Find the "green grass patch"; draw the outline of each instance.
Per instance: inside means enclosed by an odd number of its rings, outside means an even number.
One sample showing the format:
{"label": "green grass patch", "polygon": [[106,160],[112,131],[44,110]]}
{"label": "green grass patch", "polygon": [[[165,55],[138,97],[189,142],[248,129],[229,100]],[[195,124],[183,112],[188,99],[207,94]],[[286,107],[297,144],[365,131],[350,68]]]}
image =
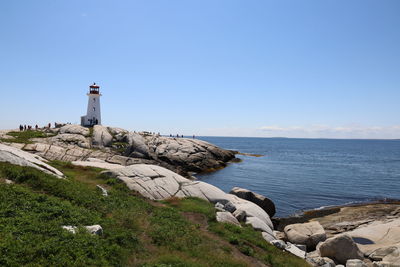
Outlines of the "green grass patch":
{"label": "green grass patch", "polygon": [[7,133],[7,135],[14,137],[14,138],[1,139],[1,141],[7,142],[18,143],[23,143],[28,144],[32,143],[30,140],[30,139],[35,138],[44,138],[54,136],[54,134],[48,134],[42,131],[26,130],[28,131],[12,131]]}
{"label": "green grass patch", "polygon": [[[54,161],[50,164],[65,173],[67,179],[59,179],[32,168],[16,166],[6,163],[0,163],[0,177],[12,180],[17,184],[9,185],[0,182],[0,266],[191,266],[248,266],[253,264],[244,255],[256,258],[265,263],[275,266],[308,266],[305,262],[278,250],[266,243],[259,233],[247,226],[242,228],[226,224],[220,224],[215,221],[215,211],[213,205],[203,200],[195,198],[179,199],[171,199],[160,204],[152,202],[136,196],[121,182],[101,174],[101,169],[77,166],[59,161]],[[82,226],[100,224],[105,232],[100,236],[94,236],[87,233]],[[192,215],[198,214],[209,226],[209,231],[185,217],[188,213]],[[80,227],[78,233],[73,234],[61,228],[64,224]],[[96,187],[96,183],[108,188],[109,196],[105,198]]]}

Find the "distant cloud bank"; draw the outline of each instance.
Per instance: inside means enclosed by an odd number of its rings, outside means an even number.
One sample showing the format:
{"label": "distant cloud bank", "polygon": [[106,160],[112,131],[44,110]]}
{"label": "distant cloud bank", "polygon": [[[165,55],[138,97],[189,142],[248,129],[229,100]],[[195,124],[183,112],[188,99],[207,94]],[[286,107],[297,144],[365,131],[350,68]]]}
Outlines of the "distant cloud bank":
{"label": "distant cloud bank", "polygon": [[388,126],[362,126],[358,125],[340,126],[336,127],[324,125],[296,126],[281,126],[271,125],[260,127],[258,130],[263,133],[264,136],[271,137],[288,137],[311,138],[345,138],[390,139],[400,139],[400,125]]}

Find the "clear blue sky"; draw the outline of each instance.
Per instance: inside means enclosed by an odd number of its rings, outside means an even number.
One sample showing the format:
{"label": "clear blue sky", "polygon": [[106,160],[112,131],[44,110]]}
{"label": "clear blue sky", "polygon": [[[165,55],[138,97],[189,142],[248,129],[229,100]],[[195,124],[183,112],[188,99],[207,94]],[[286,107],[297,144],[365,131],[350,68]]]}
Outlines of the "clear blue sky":
{"label": "clear blue sky", "polygon": [[381,138],[400,138],[400,0],[314,0],[270,1],[264,0],[156,1],[46,0],[28,1],[2,0],[0,6],[0,129],[15,128],[21,123],[42,125],[53,121],[79,123],[80,116],[86,112],[88,86],[95,81],[101,86],[103,124],[135,130],[202,135]]}

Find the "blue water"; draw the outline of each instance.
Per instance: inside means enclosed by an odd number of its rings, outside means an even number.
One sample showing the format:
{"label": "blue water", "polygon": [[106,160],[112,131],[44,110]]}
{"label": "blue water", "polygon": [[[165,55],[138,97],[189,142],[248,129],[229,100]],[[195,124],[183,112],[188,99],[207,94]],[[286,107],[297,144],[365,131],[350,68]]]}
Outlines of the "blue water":
{"label": "blue water", "polygon": [[237,150],[246,153],[262,154],[264,157],[237,156],[244,161],[237,163],[232,163],[226,168],[209,174],[197,175],[198,179],[214,185],[227,192],[234,186],[243,187],[266,196],[273,200],[277,208],[277,216],[286,216],[295,214],[302,211],[327,206],[376,200],[385,198],[400,199],[400,140],[343,140],[319,139],[255,138],[210,137],[199,137],[201,139],[227,149]]}

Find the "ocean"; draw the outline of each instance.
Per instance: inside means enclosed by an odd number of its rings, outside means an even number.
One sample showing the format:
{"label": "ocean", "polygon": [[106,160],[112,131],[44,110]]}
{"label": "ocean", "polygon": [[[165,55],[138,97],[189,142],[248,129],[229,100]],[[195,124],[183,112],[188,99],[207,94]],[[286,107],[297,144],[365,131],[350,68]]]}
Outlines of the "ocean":
{"label": "ocean", "polygon": [[198,179],[216,186],[227,192],[236,186],[248,189],[268,197],[275,203],[277,210],[276,216],[287,216],[300,213],[305,210],[315,209],[329,206],[386,199],[400,199],[400,140],[345,140],[323,139],[257,138],[226,137],[199,137],[197,138],[227,149],[236,150],[243,153],[260,154],[264,156],[257,157],[238,155],[242,162],[238,163],[230,163],[227,168],[211,173],[195,175]]}

